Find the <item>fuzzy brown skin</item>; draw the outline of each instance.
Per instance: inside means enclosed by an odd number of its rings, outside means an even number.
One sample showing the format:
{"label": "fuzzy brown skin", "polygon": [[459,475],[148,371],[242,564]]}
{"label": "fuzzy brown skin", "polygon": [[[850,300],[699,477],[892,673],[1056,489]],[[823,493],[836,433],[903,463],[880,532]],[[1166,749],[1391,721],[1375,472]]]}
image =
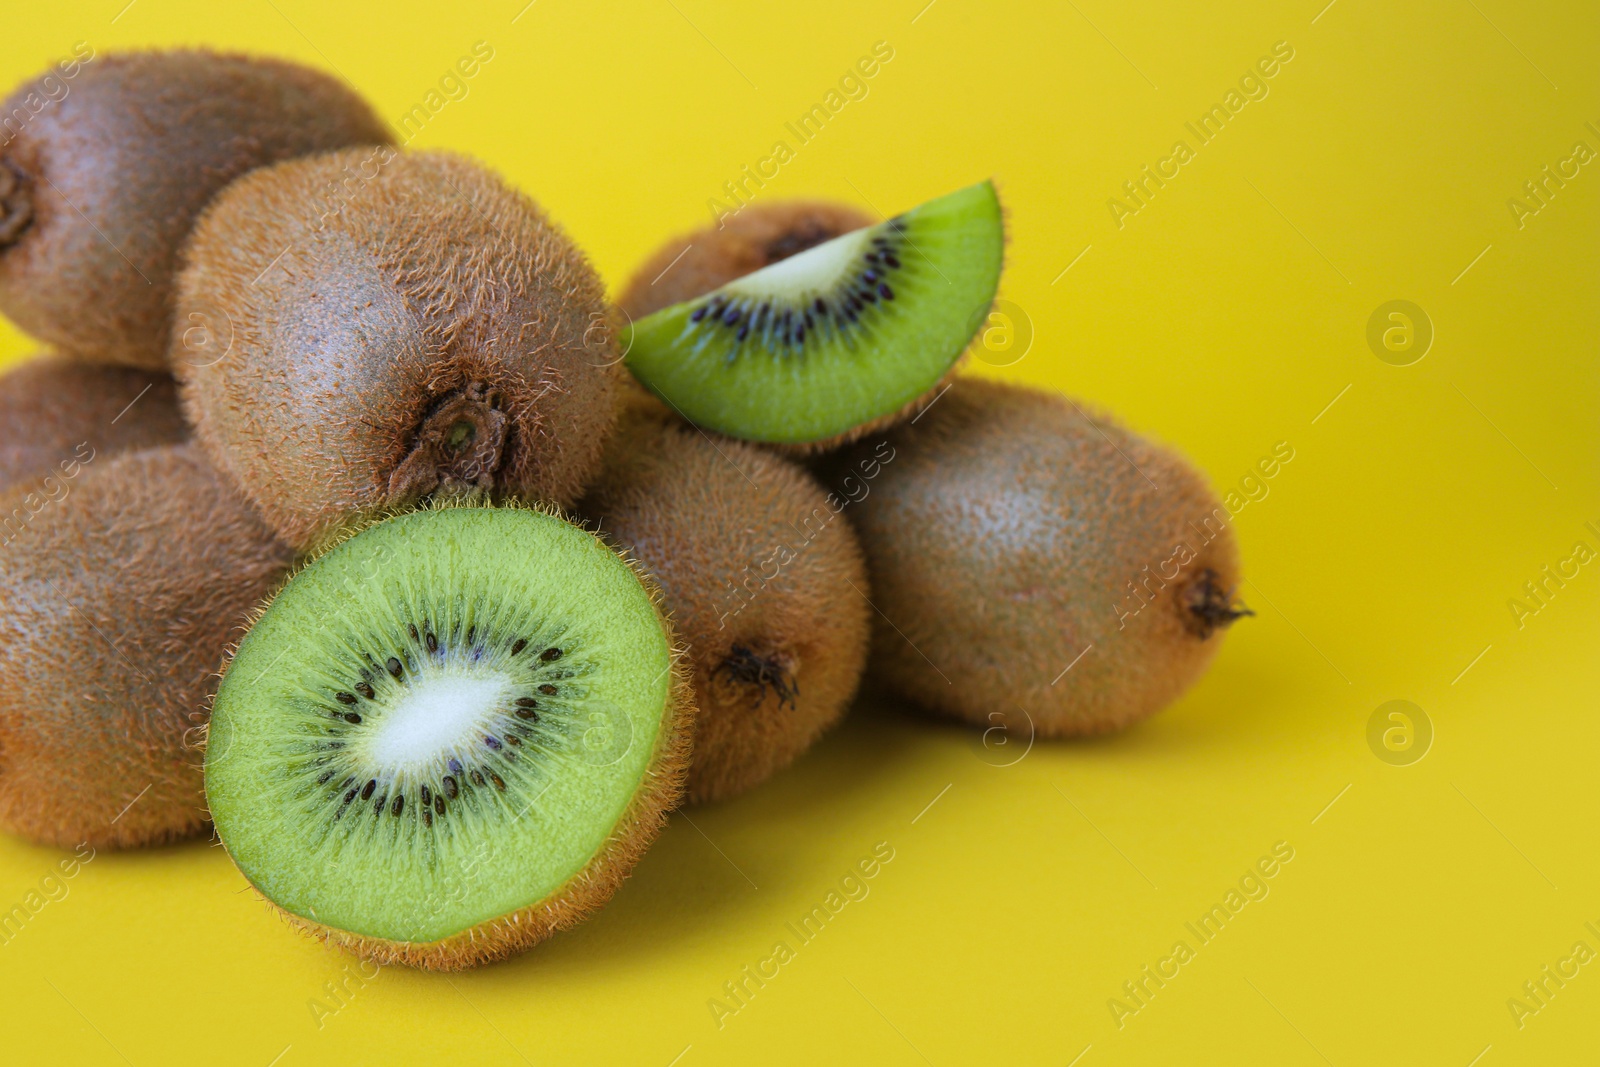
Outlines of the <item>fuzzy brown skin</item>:
{"label": "fuzzy brown skin", "polygon": [[[867,555],[878,609],[871,677],[929,709],[990,727],[1048,737],[1094,734],[1121,728],[1170,704],[1202,674],[1238,611],[1232,597],[1239,581],[1238,555],[1229,516],[1203,478],[1179,454],[1138,437],[1106,419],[1081,414],[1061,396],[964,377],[916,423],[888,434],[893,453],[853,516]],[[1185,543],[1193,557],[1184,562],[1174,547]]]}
{"label": "fuzzy brown skin", "polygon": [[[617,303],[630,320],[636,320],[661,309],[702,296],[738,278],[844,234],[873,225],[877,220],[853,206],[825,201],[792,201],[748,205],[721,224],[680,236],[666,243],[638,269]],[[799,444],[762,443],[763,447],[798,458],[824,454],[884,430],[914,416],[953,379],[966,359],[965,353],[945,377],[931,389],[898,410],[832,438]]]}
{"label": "fuzzy brown skin", "polygon": [[132,847],[194,835],[207,823],[196,728],[203,726],[226,648],[239,639],[250,613],[290,565],[290,556],[190,444],[123,453],[85,467],[68,494],[34,512],[17,493],[0,500],[6,545],[0,552],[0,826],[33,841],[60,846]]}
{"label": "fuzzy brown skin", "polygon": [[391,142],[391,134],[366,103],[336,79],[293,63],[189,50],[98,56],[79,64],[69,79],[62,67],[18,88],[0,109],[0,117],[27,119],[0,132],[0,214],[9,224],[0,223],[0,308],[24,330],[82,358],[165,369],[171,301],[182,242],[209,199],[229,182],[255,167],[337,147]]}
{"label": "fuzzy brown skin", "polygon": [[813,478],[792,463],[746,443],[707,436],[640,406],[634,407],[610,445],[605,473],[577,511],[634,556],[662,587],[666,607],[689,650],[698,717],[687,791],[690,802],[724,799],[750,789],[792,762],[844,714],[860,683],[869,640],[866,572],[857,539]]}
{"label": "fuzzy brown skin", "polygon": [[[0,375],[0,494],[51,476],[59,481],[71,467],[105,459],[116,452],[184,442],[189,435],[180,411],[175,383],[169,374],[41,356],[22,363]],[[52,486],[34,486],[36,491],[48,494]]]}
{"label": "fuzzy brown skin", "polygon": [[446,153],[401,154],[357,149],[278,165],[245,176],[213,202],[191,237],[177,311],[223,320],[215,350],[185,357],[174,337],[174,365],[196,436],[286,542],[305,550],[359,515],[437,495],[483,494],[570,505],[596,473],[612,425],[620,377],[602,287],[584,255],[527,199],[477,163]]}

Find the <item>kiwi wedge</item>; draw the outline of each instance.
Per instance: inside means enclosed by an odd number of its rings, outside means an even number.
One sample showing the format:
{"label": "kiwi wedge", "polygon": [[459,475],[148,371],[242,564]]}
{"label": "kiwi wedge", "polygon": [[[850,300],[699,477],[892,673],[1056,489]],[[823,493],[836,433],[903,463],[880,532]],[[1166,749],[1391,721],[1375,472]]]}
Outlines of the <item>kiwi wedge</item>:
{"label": "kiwi wedge", "polygon": [[850,232],[745,275],[709,293],[658,311],[636,322],[626,364],[644,385],[693,423],[740,439],[820,451],[883,427],[915,408],[951,372],[987,315],[998,287],[1004,244],[1002,212],[993,184],[985,181],[930,202],[873,227]]}
{"label": "kiwi wedge", "polygon": [[611,896],[678,802],[687,761],[692,707],[672,632],[646,579],[593,535],[550,514],[519,507],[449,506],[387,518],[340,542],[301,570],[266,608],[233,657],[218,691],[206,743],[206,793],[219,837],[248,880],[297,925],[377,961],[453,970],[505,957],[577,922]]}

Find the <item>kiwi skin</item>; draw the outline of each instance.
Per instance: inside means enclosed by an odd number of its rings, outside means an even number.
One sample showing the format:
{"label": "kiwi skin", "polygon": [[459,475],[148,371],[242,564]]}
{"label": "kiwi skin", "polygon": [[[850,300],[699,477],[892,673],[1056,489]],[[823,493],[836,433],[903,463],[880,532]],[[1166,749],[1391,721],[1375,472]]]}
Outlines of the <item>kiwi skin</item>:
{"label": "kiwi skin", "polygon": [[177,301],[178,316],[224,313],[232,347],[214,358],[184,359],[174,338],[174,365],[196,437],[284,541],[303,551],[365,512],[405,506],[429,496],[474,494],[570,505],[598,470],[604,441],[615,421],[618,383],[627,372],[617,365],[602,284],[584,256],[531,201],[474,161],[440,152],[401,154],[355,148],[253,171],[223,192],[209,207],[190,238]]}
{"label": "kiwi skin", "polygon": [[[616,303],[631,322],[670,306],[705,295],[734,280],[844,234],[874,225],[877,220],[853,206],[829,201],[782,201],[749,205],[715,225],[671,239],[638,269]],[[762,443],[762,447],[801,459],[833,452],[846,445],[878,433],[915,416],[952,381],[966,360],[965,352],[944,377],[930,389],[900,409],[856,427],[846,433],[818,441],[799,444]],[[657,401],[664,410],[671,407],[666,401]]]}
{"label": "kiwi skin", "polygon": [[[673,652],[668,699],[646,776],[619,820],[605,846],[583,868],[543,900],[434,942],[400,942],[356,934],[286,911],[261,894],[285,920],[308,935],[382,965],[395,964],[441,972],[463,971],[518,955],[560,931],[577,926],[612,898],[667,823],[671,811],[680,805],[689,768],[696,711],[694,692],[686,665],[687,653],[666,612],[661,588],[635,559],[620,553],[648,593]],[[320,545],[315,556],[304,557],[294,575],[322,555],[388,516],[374,513],[342,529]],[[430,507],[483,506],[460,502],[434,501]],[[271,602],[263,600],[249,621],[253,625]],[[238,647],[234,642],[227,650],[229,664]],[[560,512],[535,505],[534,509],[553,514]]]}
{"label": "kiwi skin", "polygon": [[175,50],[91,56],[68,81],[52,71],[20,86],[0,109],[6,115],[31,113],[25,102],[51,99],[0,147],[0,216],[12,222],[0,230],[0,308],[27,332],[83,358],[163,370],[167,364],[168,316],[181,243],[208,200],[233,179],[256,167],[318,151],[359,144],[388,144],[392,134],[366,103],[338,80],[294,63],[198,50]]}
{"label": "kiwi skin", "polygon": [[28,360],[0,374],[0,428],[0,493],[9,492],[24,482],[65,473],[69,468],[117,452],[185,441],[189,435],[179,408],[175,382],[168,374],[125,367],[84,363],[59,357],[44,356]]}
{"label": "kiwi skin", "polygon": [[[197,740],[226,647],[240,636],[252,609],[288,569],[292,557],[212,469],[193,443],[126,452],[85,468],[70,493],[31,519],[0,555],[0,827],[36,842],[68,848],[85,841],[97,848],[148,845],[195,835],[208,823]],[[0,501],[0,517],[11,516],[19,501],[14,493]]]}
{"label": "kiwi skin", "polygon": [[794,463],[748,443],[709,437],[643,404],[630,410],[608,448],[606,470],[576,511],[633,556],[660,583],[667,607],[689,650],[698,717],[686,795],[694,803],[726,799],[748,790],[794,761],[843,716],[855,694],[864,668],[870,632],[866,569],[855,535],[816,481]]}
{"label": "kiwi skin", "polygon": [[1228,514],[1200,474],[1176,452],[1144,440],[1101,416],[1086,415],[1059,395],[963,377],[917,422],[887,435],[895,454],[852,515],[866,550],[877,606],[888,621],[876,621],[871,672],[875,682],[936,712],[992,727],[1000,715],[1008,728],[1026,732],[1019,709],[1041,737],[1088,735],[1119,729],[1170,704],[1203,673],[1229,624],[1242,613],[1232,598],[1240,579],[1238,553]]}

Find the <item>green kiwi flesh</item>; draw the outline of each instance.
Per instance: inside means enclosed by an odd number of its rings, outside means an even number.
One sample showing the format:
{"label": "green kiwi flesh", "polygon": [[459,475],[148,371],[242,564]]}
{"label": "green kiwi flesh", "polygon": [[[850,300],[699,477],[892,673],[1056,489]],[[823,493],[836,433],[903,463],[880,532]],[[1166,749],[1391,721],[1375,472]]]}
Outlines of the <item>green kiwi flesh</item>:
{"label": "green kiwi flesh", "polygon": [[230,663],[216,697],[205,759],[207,800],[221,841],[254,887],[297,922],[370,958],[443,969],[469,966],[518,951],[578,919],[608,898],[677,802],[687,758],[688,707],[670,630],[643,579],[595,536],[547,513],[516,507],[454,506],[384,519],[336,545],[297,574],[265,610]]}
{"label": "green kiwi flesh", "polygon": [[956,364],[990,308],[998,286],[1004,247],[1002,211],[993,184],[986,181],[930,202],[876,226],[843,235],[737,279],[708,294],[661,310],[635,323],[627,364],[642,383],[695,424],[735,437],[772,444],[803,445],[836,439],[903,409],[936,385]]}

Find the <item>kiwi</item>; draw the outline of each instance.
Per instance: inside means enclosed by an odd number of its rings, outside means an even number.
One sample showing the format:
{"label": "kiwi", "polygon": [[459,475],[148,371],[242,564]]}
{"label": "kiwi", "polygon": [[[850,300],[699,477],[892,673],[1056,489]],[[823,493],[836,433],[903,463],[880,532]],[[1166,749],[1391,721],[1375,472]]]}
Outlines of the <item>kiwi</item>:
{"label": "kiwi", "polygon": [[198,735],[227,645],[239,638],[252,610],[289,568],[290,555],[189,444],[133,451],[100,460],[82,470],[71,493],[28,515],[16,493],[0,498],[0,518],[9,542],[0,554],[0,826],[34,841],[60,846],[128,847],[194,835],[206,822]]}
{"label": "kiwi", "polygon": [[[532,202],[477,163],[446,153],[391,154],[367,168],[363,149],[279,164],[244,176],[215,200],[193,232],[179,288],[177,314],[225,316],[229,348],[191,360],[174,354],[185,407],[200,441],[287,543],[304,550],[354,515],[411,504],[431,494],[506,496],[570,506],[599,468],[603,446],[615,419],[617,384],[625,372],[617,365],[602,285],[583,255]],[[358,174],[331,208],[321,192],[348,172]]]}
{"label": "kiwi", "polygon": [[299,572],[280,592],[242,641],[217,693],[206,746],[206,792],[219,837],[248,880],[292,921],[315,935],[375,960],[449,971],[503,958],[583,919],[613,894],[680,798],[693,714],[671,630],[645,580],[595,536],[550,514],[522,507],[433,507],[379,521],[342,541]]}
{"label": "kiwi", "polygon": [[661,586],[664,604],[689,650],[696,705],[699,711],[686,795],[695,802],[727,798],[746,790],[788,765],[843,715],[856,690],[865,664],[869,633],[866,573],[858,542],[840,512],[843,506],[794,463],[748,443],[712,439],[670,418],[638,410],[626,418],[610,445],[604,473],[577,510],[628,551]]}
{"label": "kiwi", "polygon": [[731,281],[714,290],[636,320],[626,363],[643,384],[692,423],[720,433],[806,453],[824,451],[890,425],[920,410],[957,364],[993,304],[1002,264],[1004,239],[1000,205],[992,183],[985,182],[946,196],[877,225],[838,236]]}
{"label": "kiwi", "polygon": [[822,201],[790,201],[751,204],[717,224],[670,240],[639,268],[617,303],[633,321],[670,306],[699,297],[741,277],[847,233],[872,226],[873,218],[853,206]]}
{"label": "kiwi", "polygon": [[1120,728],[1169,704],[1203,673],[1229,624],[1245,612],[1234,603],[1240,564],[1229,515],[1198,473],[1182,457],[1049,393],[963,377],[915,422],[886,436],[890,457],[853,515],[868,559],[876,607],[872,679],[934,711],[990,726],[1035,730],[1041,737],[1093,734]]}
{"label": "kiwi", "polygon": [[181,243],[208,200],[234,178],[256,167],[305,154],[357,144],[387,144],[391,134],[366,103],[344,85],[325,75],[292,63],[192,50],[129,53],[69,61],[20,86],[2,106],[7,119],[0,160],[0,309],[26,331],[84,358],[161,369],[167,365],[168,316]]}
{"label": "kiwi", "polygon": [[[179,408],[175,383],[168,374],[46,356],[28,360],[0,374],[0,480],[0,493],[11,491],[26,480],[75,478],[81,467],[116,452],[184,441],[189,436]],[[34,487],[36,491],[55,492],[53,482]]]}

